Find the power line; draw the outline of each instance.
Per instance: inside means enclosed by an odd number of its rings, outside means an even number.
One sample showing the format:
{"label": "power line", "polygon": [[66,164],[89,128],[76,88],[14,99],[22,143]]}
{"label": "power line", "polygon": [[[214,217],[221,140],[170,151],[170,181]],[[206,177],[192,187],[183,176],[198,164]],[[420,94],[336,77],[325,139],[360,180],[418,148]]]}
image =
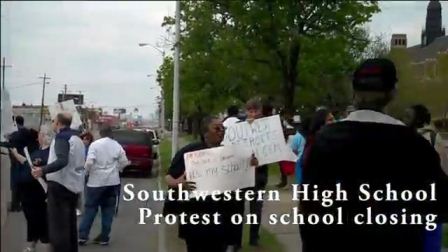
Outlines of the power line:
{"label": "power line", "polygon": [[42,83],[40,82],[35,82],[33,83],[24,84],[22,85],[12,86],[8,89],[13,89],[26,87],[30,86],[39,85]]}

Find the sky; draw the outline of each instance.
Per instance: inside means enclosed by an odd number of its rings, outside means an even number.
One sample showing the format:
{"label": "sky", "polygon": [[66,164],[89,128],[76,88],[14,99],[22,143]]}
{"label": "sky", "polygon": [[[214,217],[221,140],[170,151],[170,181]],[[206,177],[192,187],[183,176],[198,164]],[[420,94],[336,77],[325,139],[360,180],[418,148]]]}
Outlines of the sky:
{"label": "sky", "polygon": [[[42,76],[46,73],[51,79],[46,87],[45,104],[54,104],[57,100],[57,94],[61,92],[67,83],[68,93],[84,93],[86,106],[100,106],[110,111],[114,108],[126,108],[130,111],[137,107],[141,115],[148,117],[157,110],[156,97],[160,95],[160,89],[156,82],[156,71],[162,60],[161,52],[149,46],[139,48],[138,43],[148,43],[155,45],[168,35],[161,25],[164,16],[174,15],[175,3],[167,1],[101,2],[82,1],[78,2],[66,1],[30,2],[20,1],[1,1],[1,55],[6,58],[6,65],[11,65],[6,71],[6,87],[10,92],[12,104],[40,104],[42,92]],[[420,34],[425,22],[427,1],[381,1],[380,6],[382,12],[374,15],[368,26],[373,35],[383,34],[389,42],[392,33],[406,33],[408,37],[408,47],[420,43]],[[448,27],[448,2],[442,2],[442,23]]]}

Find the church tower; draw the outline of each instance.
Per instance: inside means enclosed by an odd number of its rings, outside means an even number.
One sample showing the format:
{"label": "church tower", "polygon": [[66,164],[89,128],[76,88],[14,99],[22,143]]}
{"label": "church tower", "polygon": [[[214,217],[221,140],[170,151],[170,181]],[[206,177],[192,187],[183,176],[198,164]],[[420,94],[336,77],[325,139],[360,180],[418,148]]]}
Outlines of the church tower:
{"label": "church tower", "polygon": [[427,9],[426,24],[425,30],[422,31],[422,37],[421,46],[424,47],[430,44],[437,38],[443,36],[445,36],[445,29],[442,29],[442,17],[441,13],[442,9],[440,2],[437,0],[431,0],[428,5]]}

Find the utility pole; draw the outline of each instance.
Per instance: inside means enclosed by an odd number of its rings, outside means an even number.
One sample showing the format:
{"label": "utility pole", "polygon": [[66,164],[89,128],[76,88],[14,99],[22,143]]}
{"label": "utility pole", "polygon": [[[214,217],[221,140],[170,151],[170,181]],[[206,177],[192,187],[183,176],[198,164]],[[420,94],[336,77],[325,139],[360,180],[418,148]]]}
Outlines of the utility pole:
{"label": "utility pole", "polygon": [[2,68],[2,90],[5,90],[5,68],[8,67],[13,67],[10,65],[6,65],[5,58],[6,57],[3,57]]}
{"label": "utility pole", "polygon": [[39,79],[43,79],[43,85],[42,96],[41,109],[40,118],[39,129],[41,126],[43,121],[44,105],[45,89],[45,85],[47,84],[46,80],[52,79],[48,77],[47,77],[45,72],[43,77],[39,77]]}
{"label": "utility pole", "polygon": [[[164,91],[162,87],[162,81],[159,82],[159,83],[161,90],[161,115],[159,118],[160,121],[161,133],[163,137],[165,133],[165,96]],[[166,41],[164,41],[164,48],[162,52],[162,64],[163,64],[165,57],[165,51]]]}
{"label": "utility pole", "polygon": [[173,158],[178,148],[179,123],[179,72],[180,64],[179,60],[180,56],[180,0],[176,1],[175,25],[175,39],[174,70],[173,93],[173,117],[172,121],[173,125],[172,132],[172,150],[171,157]]}
{"label": "utility pole", "polygon": [[64,90],[63,101],[65,101],[67,92],[67,84],[64,84]]}
{"label": "utility pole", "polygon": [[161,91],[161,107],[160,112],[161,114],[159,118],[160,122],[161,132],[162,130],[162,135],[164,135],[165,129],[165,102],[163,88]]}

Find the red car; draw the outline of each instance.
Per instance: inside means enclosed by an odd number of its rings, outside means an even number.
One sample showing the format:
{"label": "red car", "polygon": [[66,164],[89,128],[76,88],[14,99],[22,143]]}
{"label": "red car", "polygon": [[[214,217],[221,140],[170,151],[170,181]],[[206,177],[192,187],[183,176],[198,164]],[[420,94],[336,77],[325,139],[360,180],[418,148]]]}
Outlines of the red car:
{"label": "red car", "polygon": [[112,134],[113,138],[119,143],[121,144],[126,153],[128,160],[132,163],[124,169],[125,172],[129,171],[133,171],[138,172],[144,175],[149,177],[152,173],[154,153],[153,155],[153,144],[152,140],[151,135],[145,132],[140,131],[128,130],[114,130]]}

